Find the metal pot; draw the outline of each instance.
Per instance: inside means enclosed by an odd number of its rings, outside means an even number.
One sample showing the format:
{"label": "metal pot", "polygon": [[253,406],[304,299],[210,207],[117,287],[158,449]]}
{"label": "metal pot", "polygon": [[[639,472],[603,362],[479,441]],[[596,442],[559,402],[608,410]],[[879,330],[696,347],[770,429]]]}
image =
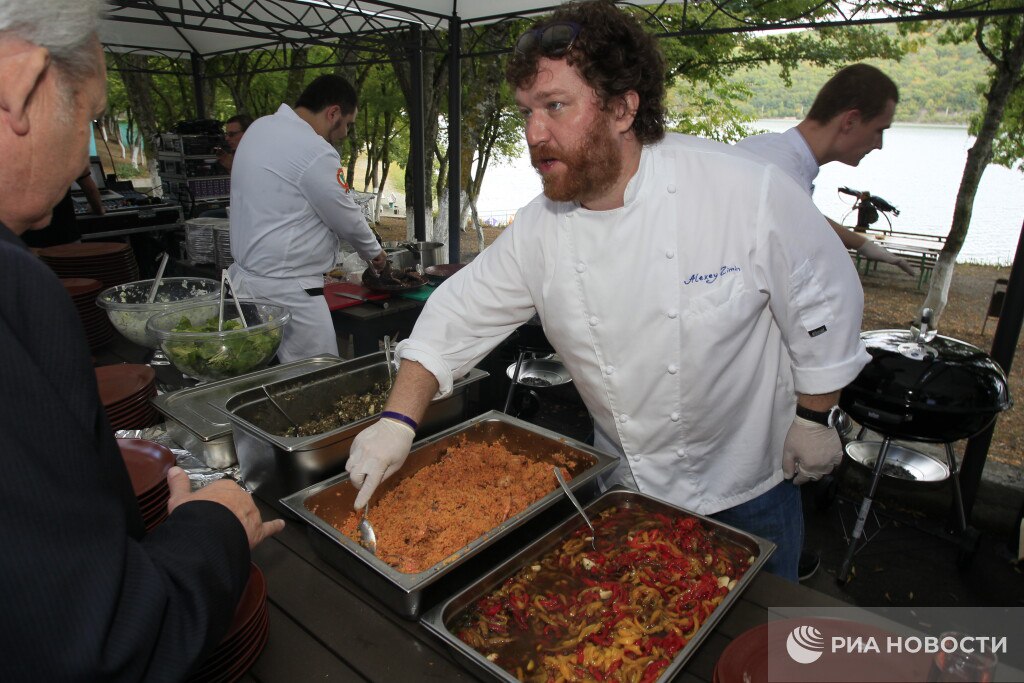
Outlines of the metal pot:
{"label": "metal pot", "polygon": [[445,249],[445,245],[440,242],[412,242],[404,244],[416,257],[417,261],[425,268],[447,262]]}
{"label": "metal pot", "polygon": [[855,380],[843,390],[839,405],[856,421],[884,435],[921,441],[950,442],[971,437],[986,428],[999,413],[1012,405],[1005,373],[986,353],[971,344],[948,337],[929,335],[926,323],[921,330],[879,330],[862,333],[861,337],[873,358]]}
{"label": "metal pot", "polygon": [[397,270],[406,270],[404,269],[416,266],[416,258],[414,254],[404,247],[392,248],[385,247],[385,251],[389,259],[392,263],[392,267]]}

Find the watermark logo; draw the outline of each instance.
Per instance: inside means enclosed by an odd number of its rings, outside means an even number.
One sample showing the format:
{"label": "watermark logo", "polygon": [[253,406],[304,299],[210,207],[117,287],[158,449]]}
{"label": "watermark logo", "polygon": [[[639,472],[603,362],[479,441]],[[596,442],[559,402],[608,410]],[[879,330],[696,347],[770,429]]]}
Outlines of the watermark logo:
{"label": "watermark logo", "polygon": [[825,641],[821,632],[816,627],[803,625],[796,628],[788,635],[786,642],[786,648],[789,655],[793,660],[801,664],[809,664],[815,662],[822,656],[825,646]]}

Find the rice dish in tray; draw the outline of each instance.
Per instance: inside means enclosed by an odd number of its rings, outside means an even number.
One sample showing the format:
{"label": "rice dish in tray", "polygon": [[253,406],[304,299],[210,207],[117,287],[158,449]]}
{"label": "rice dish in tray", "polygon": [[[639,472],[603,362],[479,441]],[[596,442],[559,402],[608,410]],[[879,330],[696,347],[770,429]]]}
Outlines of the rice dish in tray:
{"label": "rice dish in tray", "polygon": [[[402,480],[369,507],[368,517],[376,532],[378,557],[402,573],[418,573],[442,561],[554,490],[558,486],[551,463],[512,453],[501,441],[486,443],[465,441],[450,449],[438,460]],[[324,519],[340,532],[358,542],[360,516],[350,510],[342,519]],[[570,464],[568,455],[557,453],[549,458],[562,466]],[[565,466],[561,471],[568,481],[572,476]],[[310,511],[320,515],[317,505]]]}

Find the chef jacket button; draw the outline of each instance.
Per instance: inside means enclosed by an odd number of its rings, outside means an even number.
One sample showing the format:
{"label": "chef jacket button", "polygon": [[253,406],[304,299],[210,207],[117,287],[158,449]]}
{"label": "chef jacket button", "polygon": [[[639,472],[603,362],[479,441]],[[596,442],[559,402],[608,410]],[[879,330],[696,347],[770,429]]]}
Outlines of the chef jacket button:
{"label": "chef jacket button", "polygon": [[570,211],[565,214],[566,219],[571,219],[575,217],[575,213],[574,211]]}
{"label": "chef jacket button", "polygon": [[670,364],[667,368],[669,374],[676,374],[678,371],[678,366],[675,364]]}
{"label": "chef jacket button", "polygon": [[595,316],[591,316],[588,321],[590,326],[597,326],[599,321],[597,317]]}
{"label": "chef jacket button", "polygon": [[676,452],[677,457],[681,458],[685,457],[685,451],[683,448],[679,448]]}
{"label": "chef jacket button", "polygon": [[671,309],[667,312],[667,316],[671,319],[675,319],[678,315],[678,311],[675,309]]}
{"label": "chef jacket button", "polygon": [[627,415],[623,414],[621,414],[618,419],[621,424],[625,424],[628,420],[629,419]]}
{"label": "chef jacket button", "polygon": [[668,249],[665,253],[666,258],[670,259],[674,258],[676,252],[672,249]]}
{"label": "chef jacket button", "polygon": [[673,194],[675,193],[677,188],[674,184],[669,184],[666,189],[669,193]]}
{"label": "chef jacket button", "polygon": [[609,365],[605,366],[604,371],[606,375],[612,375],[615,371],[615,367],[612,365]]}
{"label": "chef jacket button", "polygon": [[639,462],[640,460],[640,455],[636,454],[638,455],[634,455],[630,456],[630,459],[634,462]]}
{"label": "chef jacket button", "polygon": [[679,412],[672,412],[670,416],[671,421],[676,422],[680,421],[680,416]]}
{"label": "chef jacket button", "polygon": [[576,266],[576,271],[579,273],[583,273],[587,268],[585,263],[581,262],[579,262]]}

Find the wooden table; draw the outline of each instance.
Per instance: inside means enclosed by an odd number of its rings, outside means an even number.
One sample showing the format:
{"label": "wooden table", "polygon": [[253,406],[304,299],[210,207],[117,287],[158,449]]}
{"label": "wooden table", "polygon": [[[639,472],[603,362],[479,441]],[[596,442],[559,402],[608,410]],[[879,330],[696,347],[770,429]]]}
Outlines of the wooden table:
{"label": "wooden table", "polygon": [[[411,681],[473,681],[482,679],[465,668],[458,655],[418,623],[402,619],[325,562],[312,549],[302,522],[288,520],[284,531],[255,548],[253,558],[266,576],[269,595],[270,631],[267,646],[243,681],[273,682],[366,680],[386,682]],[[809,588],[762,573],[757,577],[675,680],[688,682],[711,681],[717,658],[731,640],[753,626],[780,618],[778,608],[800,606],[818,608],[842,607],[846,604]],[[257,498],[265,518],[280,516]]]}
{"label": "wooden table", "polygon": [[[879,233],[869,231],[870,239],[894,254],[902,257],[912,264],[918,266],[918,289],[929,279],[930,273],[944,245],[945,238],[915,233]],[[853,251],[858,269],[860,268],[862,257],[859,253]],[[872,262],[864,258],[864,269],[862,273],[866,274]]]}

